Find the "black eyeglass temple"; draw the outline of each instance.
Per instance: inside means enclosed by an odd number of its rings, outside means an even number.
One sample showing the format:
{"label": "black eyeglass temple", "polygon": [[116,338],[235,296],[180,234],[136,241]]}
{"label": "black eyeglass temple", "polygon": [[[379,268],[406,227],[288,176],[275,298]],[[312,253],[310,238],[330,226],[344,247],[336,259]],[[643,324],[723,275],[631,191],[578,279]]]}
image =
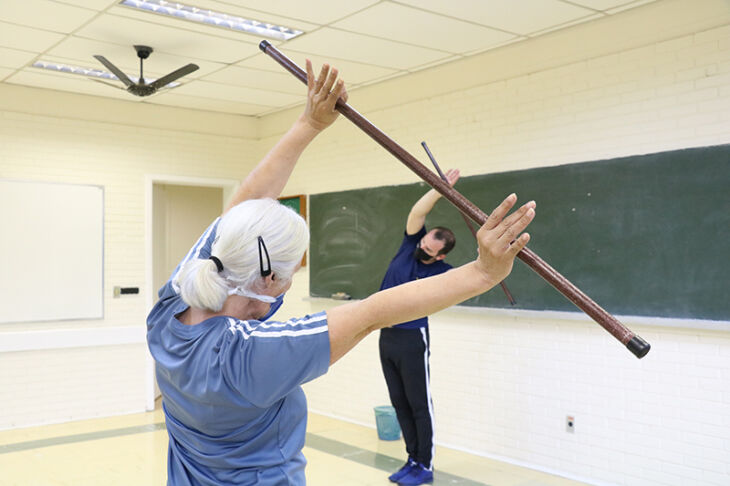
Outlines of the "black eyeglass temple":
{"label": "black eyeglass temple", "polygon": [[[266,277],[272,273],[271,268],[270,258],[266,246],[262,237],[258,235],[258,245],[260,268],[260,272],[262,277]],[[262,249],[266,256],[267,263],[267,267],[265,270],[263,260]]]}

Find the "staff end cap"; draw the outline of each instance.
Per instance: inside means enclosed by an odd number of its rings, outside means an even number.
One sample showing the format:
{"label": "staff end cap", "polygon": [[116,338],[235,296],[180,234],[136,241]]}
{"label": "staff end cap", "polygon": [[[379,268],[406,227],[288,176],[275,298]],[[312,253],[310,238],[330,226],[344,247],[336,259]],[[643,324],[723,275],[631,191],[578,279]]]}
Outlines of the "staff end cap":
{"label": "staff end cap", "polygon": [[650,344],[638,336],[634,336],[626,345],[626,346],[636,357],[640,359],[646,355],[649,351],[651,347]]}

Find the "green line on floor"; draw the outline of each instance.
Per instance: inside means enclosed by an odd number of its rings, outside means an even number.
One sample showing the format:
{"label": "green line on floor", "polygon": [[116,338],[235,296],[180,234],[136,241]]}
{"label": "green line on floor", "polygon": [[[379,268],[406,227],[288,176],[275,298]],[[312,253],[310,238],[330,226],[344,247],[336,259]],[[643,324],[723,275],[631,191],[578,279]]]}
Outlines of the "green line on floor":
{"label": "green line on floor", "polygon": [[[382,454],[359,448],[346,443],[309,433],[307,433],[306,438],[305,447],[307,447],[364,465],[391,473],[400,468],[404,464],[404,459],[398,459]],[[434,485],[444,484],[470,486],[486,486],[486,484],[436,470],[434,473]]]}
{"label": "green line on floor", "polygon": [[59,445],[102,439],[148,432],[152,432],[165,429],[165,423],[156,423],[130,427],[106,430],[63,436],[53,437],[49,438],[8,444],[0,444],[0,454]]}
{"label": "green line on floor", "polygon": [[[313,434],[307,432],[305,446],[335,456],[384,471],[389,473],[398,469],[402,464],[404,460],[370,451],[342,442]],[[166,430],[165,422],[84,433],[6,444],[0,444],[0,454],[10,453],[47,447],[97,440],[136,434]],[[472,486],[486,486],[486,484],[436,470],[434,474],[434,485],[442,484]]]}

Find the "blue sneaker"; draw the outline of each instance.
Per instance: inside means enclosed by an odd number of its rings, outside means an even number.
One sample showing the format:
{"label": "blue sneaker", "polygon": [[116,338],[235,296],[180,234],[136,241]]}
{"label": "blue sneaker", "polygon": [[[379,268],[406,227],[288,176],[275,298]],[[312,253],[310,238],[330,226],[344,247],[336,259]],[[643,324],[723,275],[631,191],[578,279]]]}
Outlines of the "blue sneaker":
{"label": "blue sneaker", "polygon": [[417,464],[413,459],[409,458],[407,462],[397,471],[389,476],[388,478],[390,481],[395,483],[410,473],[411,471]]}
{"label": "blue sneaker", "polygon": [[414,486],[433,483],[433,471],[426,469],[422,464],[418,464],[413,467],[409,473],[401,478],[398,482],[398,486]]}

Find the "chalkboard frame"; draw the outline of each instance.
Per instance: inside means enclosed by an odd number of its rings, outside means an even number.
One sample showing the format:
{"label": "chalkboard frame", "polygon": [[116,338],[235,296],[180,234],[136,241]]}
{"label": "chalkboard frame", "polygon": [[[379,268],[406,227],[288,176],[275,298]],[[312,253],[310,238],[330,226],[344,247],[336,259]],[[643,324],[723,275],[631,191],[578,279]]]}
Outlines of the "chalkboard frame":
{"label": "chalkboard frame", "polygon": [[[280,203],[292,209],[298,213],[307,222],[307,196],[303,194],[298,194],[300,195],[287,196],[276,198]],[[306,251],[302,258],[301,265],[302,267],[306,267],[307,257]]]}

